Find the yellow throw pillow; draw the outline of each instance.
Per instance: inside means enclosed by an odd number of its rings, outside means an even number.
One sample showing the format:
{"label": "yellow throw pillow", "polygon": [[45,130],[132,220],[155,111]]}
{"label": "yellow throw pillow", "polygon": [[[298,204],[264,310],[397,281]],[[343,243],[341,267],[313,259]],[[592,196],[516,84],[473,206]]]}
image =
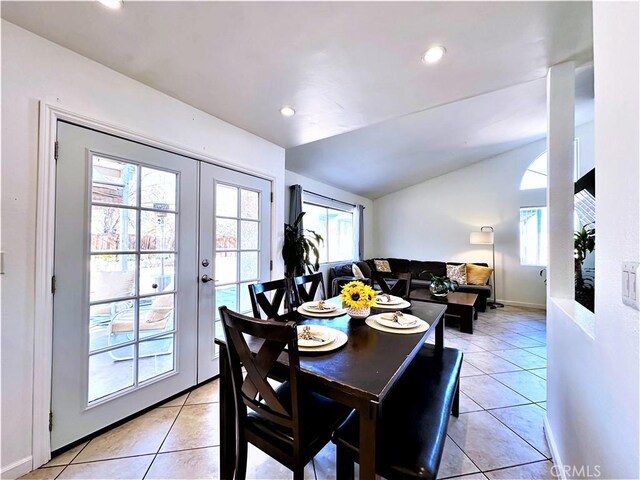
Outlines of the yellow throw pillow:
{"label": "yellow throw pillow", "polygon": [[476,285],[486,285],[490,278],[494,268],[480,266],[471,264],[468,263],[466,267],[467,279],[467,284]]}

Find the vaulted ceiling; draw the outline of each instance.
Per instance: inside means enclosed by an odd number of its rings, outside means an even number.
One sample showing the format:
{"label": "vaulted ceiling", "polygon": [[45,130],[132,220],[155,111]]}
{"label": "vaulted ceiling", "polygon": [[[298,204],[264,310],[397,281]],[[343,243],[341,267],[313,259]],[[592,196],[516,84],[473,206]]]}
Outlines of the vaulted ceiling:
{"label": "vaulted ceiling", "polygon": [[[569,60],[585,65],[592,60],[591,2],[125,2],[122,9],[111,11],[96,2],[2,2],[2,17],[7,20],[211,114],[286,148],[286,168],[373,198],[545,137],[545,76],[549,66]],[[589,121],[593,92],[589,69],[578,78],[579,98],[577,113],[578,121]],[[426,66],[419,58],[433,44],[445,45],[447,53],[440,63]],[[297,115],[285,119],[278,111],[282,105],[294,105]]]}

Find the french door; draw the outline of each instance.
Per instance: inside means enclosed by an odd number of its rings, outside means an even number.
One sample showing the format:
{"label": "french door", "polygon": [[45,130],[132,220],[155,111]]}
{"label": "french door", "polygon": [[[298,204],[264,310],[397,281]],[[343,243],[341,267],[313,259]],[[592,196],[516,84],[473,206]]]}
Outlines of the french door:
{"label": "french door", "polygon": [[54,323],[51,449],[55,450],[217,374],[217,353],[212,340],[221,333],[215,312],[222,303],[241,311],[245,305],[246,282],[269,279],[269,203],[270,185],[268,181],[60,121],[58,125],[59,154],[56,177],[56,206]]}

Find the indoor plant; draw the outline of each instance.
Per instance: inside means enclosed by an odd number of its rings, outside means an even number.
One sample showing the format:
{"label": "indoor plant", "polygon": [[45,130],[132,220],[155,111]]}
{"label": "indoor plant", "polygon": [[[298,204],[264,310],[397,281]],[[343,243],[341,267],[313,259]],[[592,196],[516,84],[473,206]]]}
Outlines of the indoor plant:
{"label": "indoor plant", "polygon": [[339,296],[348,309],[347,312],[353,319],[363,319],[369,316],[371,306],[375,304],[376,294],[372,287],[363,283],[360,281],[352,281],[344,285]]}
{"label": "indoor plant", "polygon": [[[590,310],[594,312],[594,295],[593,268],[584,269],[583,267],[586,256],[595,249],[595,228],[590,228],[586,225],[574,233],[574,253],[575,285],[575,300]],[[592,276],[584,276],[587,271]]]}
{"label": "indoor plant", "polygon": [[457,283],[445,276],[436,276],[432,274],[431,275],[430,292],[435,296],[442,297],[446,296],[450,291],[456,291]]}
{"label": "indoor plant", "polygon": [[285,276],[289,278],[305,274],[306,270],[313,272],[319,270],[319,253],[318,246],[324,242],[322,236],[311,230],[299,228],[305,212],[301,212],[292,225],[288,224],[284,224],[284,241],[282,249],[282,257],[284,261],[285,269]]}

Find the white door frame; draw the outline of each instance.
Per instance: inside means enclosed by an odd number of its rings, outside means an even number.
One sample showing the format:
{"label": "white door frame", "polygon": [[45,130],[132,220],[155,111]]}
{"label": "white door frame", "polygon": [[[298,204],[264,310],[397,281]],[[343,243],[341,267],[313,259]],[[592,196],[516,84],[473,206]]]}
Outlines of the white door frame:
{"label": "white door frame", "polygon": [[[282,188],[274,177],[251,169],[241,169],[237,166],[213,157],[205,156],[189,147],[169,142],[134,131],[124,126],[114,125],[41,100],[39,106],[38,170],[37,177],[35,276],[34,307],[34,331],[32,441],[32,467],[37,468],[51,459],[49,423],[49,415],[51,403],[53,336],[53,296],[51,290],[51,281],[53,274],[55,211],[55,144],[57,136],[57,121],[63,120],[174,153],[269,180],[272,194]],[[271,238],[270,254],[273,259],[276,244],[275,207],[276,203],[271,202]]]}

